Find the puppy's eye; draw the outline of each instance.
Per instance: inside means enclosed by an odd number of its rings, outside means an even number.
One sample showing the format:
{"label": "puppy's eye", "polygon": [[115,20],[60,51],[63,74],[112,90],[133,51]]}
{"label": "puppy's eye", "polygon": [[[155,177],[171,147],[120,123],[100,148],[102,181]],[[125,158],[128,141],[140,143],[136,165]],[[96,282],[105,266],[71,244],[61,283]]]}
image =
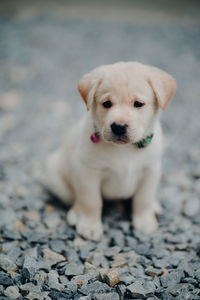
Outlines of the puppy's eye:
{"label": "puppy's eye", "polygon": [[135,101],[134,103],[134,107],[139,108],[145,105],[144,104],[144,103],[139,101]]}
{"label": "puppy's eye", "polygon": [[112,107],[112,103],[109,99],[108,101],[106,101],[102,103],[103,107],[108,108]]}

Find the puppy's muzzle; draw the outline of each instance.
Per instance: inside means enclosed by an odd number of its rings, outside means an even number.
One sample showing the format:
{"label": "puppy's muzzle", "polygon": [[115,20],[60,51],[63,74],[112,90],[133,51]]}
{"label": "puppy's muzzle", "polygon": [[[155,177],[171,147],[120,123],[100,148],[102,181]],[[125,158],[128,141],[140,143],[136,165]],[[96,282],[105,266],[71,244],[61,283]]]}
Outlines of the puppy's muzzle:
{"label": "puppy's muzzle", "polygon": [[111,124],[111,127],[112,133],[116,136],[120,137],[126,134],[128,125],[124,123],[115,123],[115,122]]}

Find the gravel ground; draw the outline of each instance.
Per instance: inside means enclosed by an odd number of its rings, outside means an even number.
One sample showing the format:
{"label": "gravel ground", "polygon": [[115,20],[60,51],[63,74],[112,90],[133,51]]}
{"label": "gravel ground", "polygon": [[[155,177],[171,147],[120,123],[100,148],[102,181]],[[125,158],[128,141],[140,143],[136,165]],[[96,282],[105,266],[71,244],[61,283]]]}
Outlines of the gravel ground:
{"label": "gravel ground", "polygon": [[[0,160],[0,299],[77,299],[82,300],[167,299],[200,299],[200,140],[199,136],[200,86],[200,24],[197,11],[200,7],[191,5],[189,11],[193,9],[194,15],[173,14],[173,22],[164,9],[157,14],[158,19],[153,23],[147,17],[143,23],[139,20],[113,19],[114,11],[110,22],[107,18],[84,18],[78,10],[67,12],[68,4],[45,6],[40,10],[38,5],[29,7],[22,3],[17,8],[7,2],[2,1],[0,8],[1,13],[0,22]],[[78,119],[86,111],[76,89],[76,84],[81,75],[98,65],[115,62],[120,60],[136,60],[161,67],[175,76],[178,82],[178,91],[162,117],[166,145],[163,160],[163,175],[158,194],[163,207],[163,213],[159,218],[159,230],[149,238],[132,232],[128,213],[130,205],[130,201],[105,204],[103,217],[104,227],[104,236],[100,243],[83,240],[66,222],[66,208],[44,190],[41,184],[43,177],[43,164],[48,153],[57,147],[64,133],[64,126]],[[140,15],[148,16],[143,8],[139,8]],[[181,16],[187,22],[181,22]]]}

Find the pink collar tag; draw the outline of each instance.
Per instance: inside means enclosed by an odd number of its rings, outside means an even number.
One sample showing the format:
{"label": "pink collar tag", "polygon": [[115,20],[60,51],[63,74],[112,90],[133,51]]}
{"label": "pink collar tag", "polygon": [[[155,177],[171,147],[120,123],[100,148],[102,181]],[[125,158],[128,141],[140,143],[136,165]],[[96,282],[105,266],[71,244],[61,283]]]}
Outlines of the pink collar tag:
{"label": "pink collar tag", "polygon": [[98,133],[94,133],[96,132],[92,133],[92,136],[91,134],[90,138],[93,143],[98,143],[99,142],[99,138]]}

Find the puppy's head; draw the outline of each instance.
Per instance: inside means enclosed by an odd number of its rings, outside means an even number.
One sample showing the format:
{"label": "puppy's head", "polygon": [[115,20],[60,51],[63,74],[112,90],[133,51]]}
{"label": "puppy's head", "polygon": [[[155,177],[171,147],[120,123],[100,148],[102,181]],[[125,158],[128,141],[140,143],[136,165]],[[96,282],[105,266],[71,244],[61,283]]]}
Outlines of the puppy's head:
{"label": "puppy's head", "polygon": [[158,114],[159,107],[164,110],[176,89],[176,83],[175,79],[165,72],[157,68],[145,65],[135,62],[122,62],[111,65],[102,66],[83,76],[78,83],[78,89],[86,104],[88,110],[92,110],[95,126],[105,141],[117,143],[133,143],[137,142],[146,136],[152,128],[154,124]]}

